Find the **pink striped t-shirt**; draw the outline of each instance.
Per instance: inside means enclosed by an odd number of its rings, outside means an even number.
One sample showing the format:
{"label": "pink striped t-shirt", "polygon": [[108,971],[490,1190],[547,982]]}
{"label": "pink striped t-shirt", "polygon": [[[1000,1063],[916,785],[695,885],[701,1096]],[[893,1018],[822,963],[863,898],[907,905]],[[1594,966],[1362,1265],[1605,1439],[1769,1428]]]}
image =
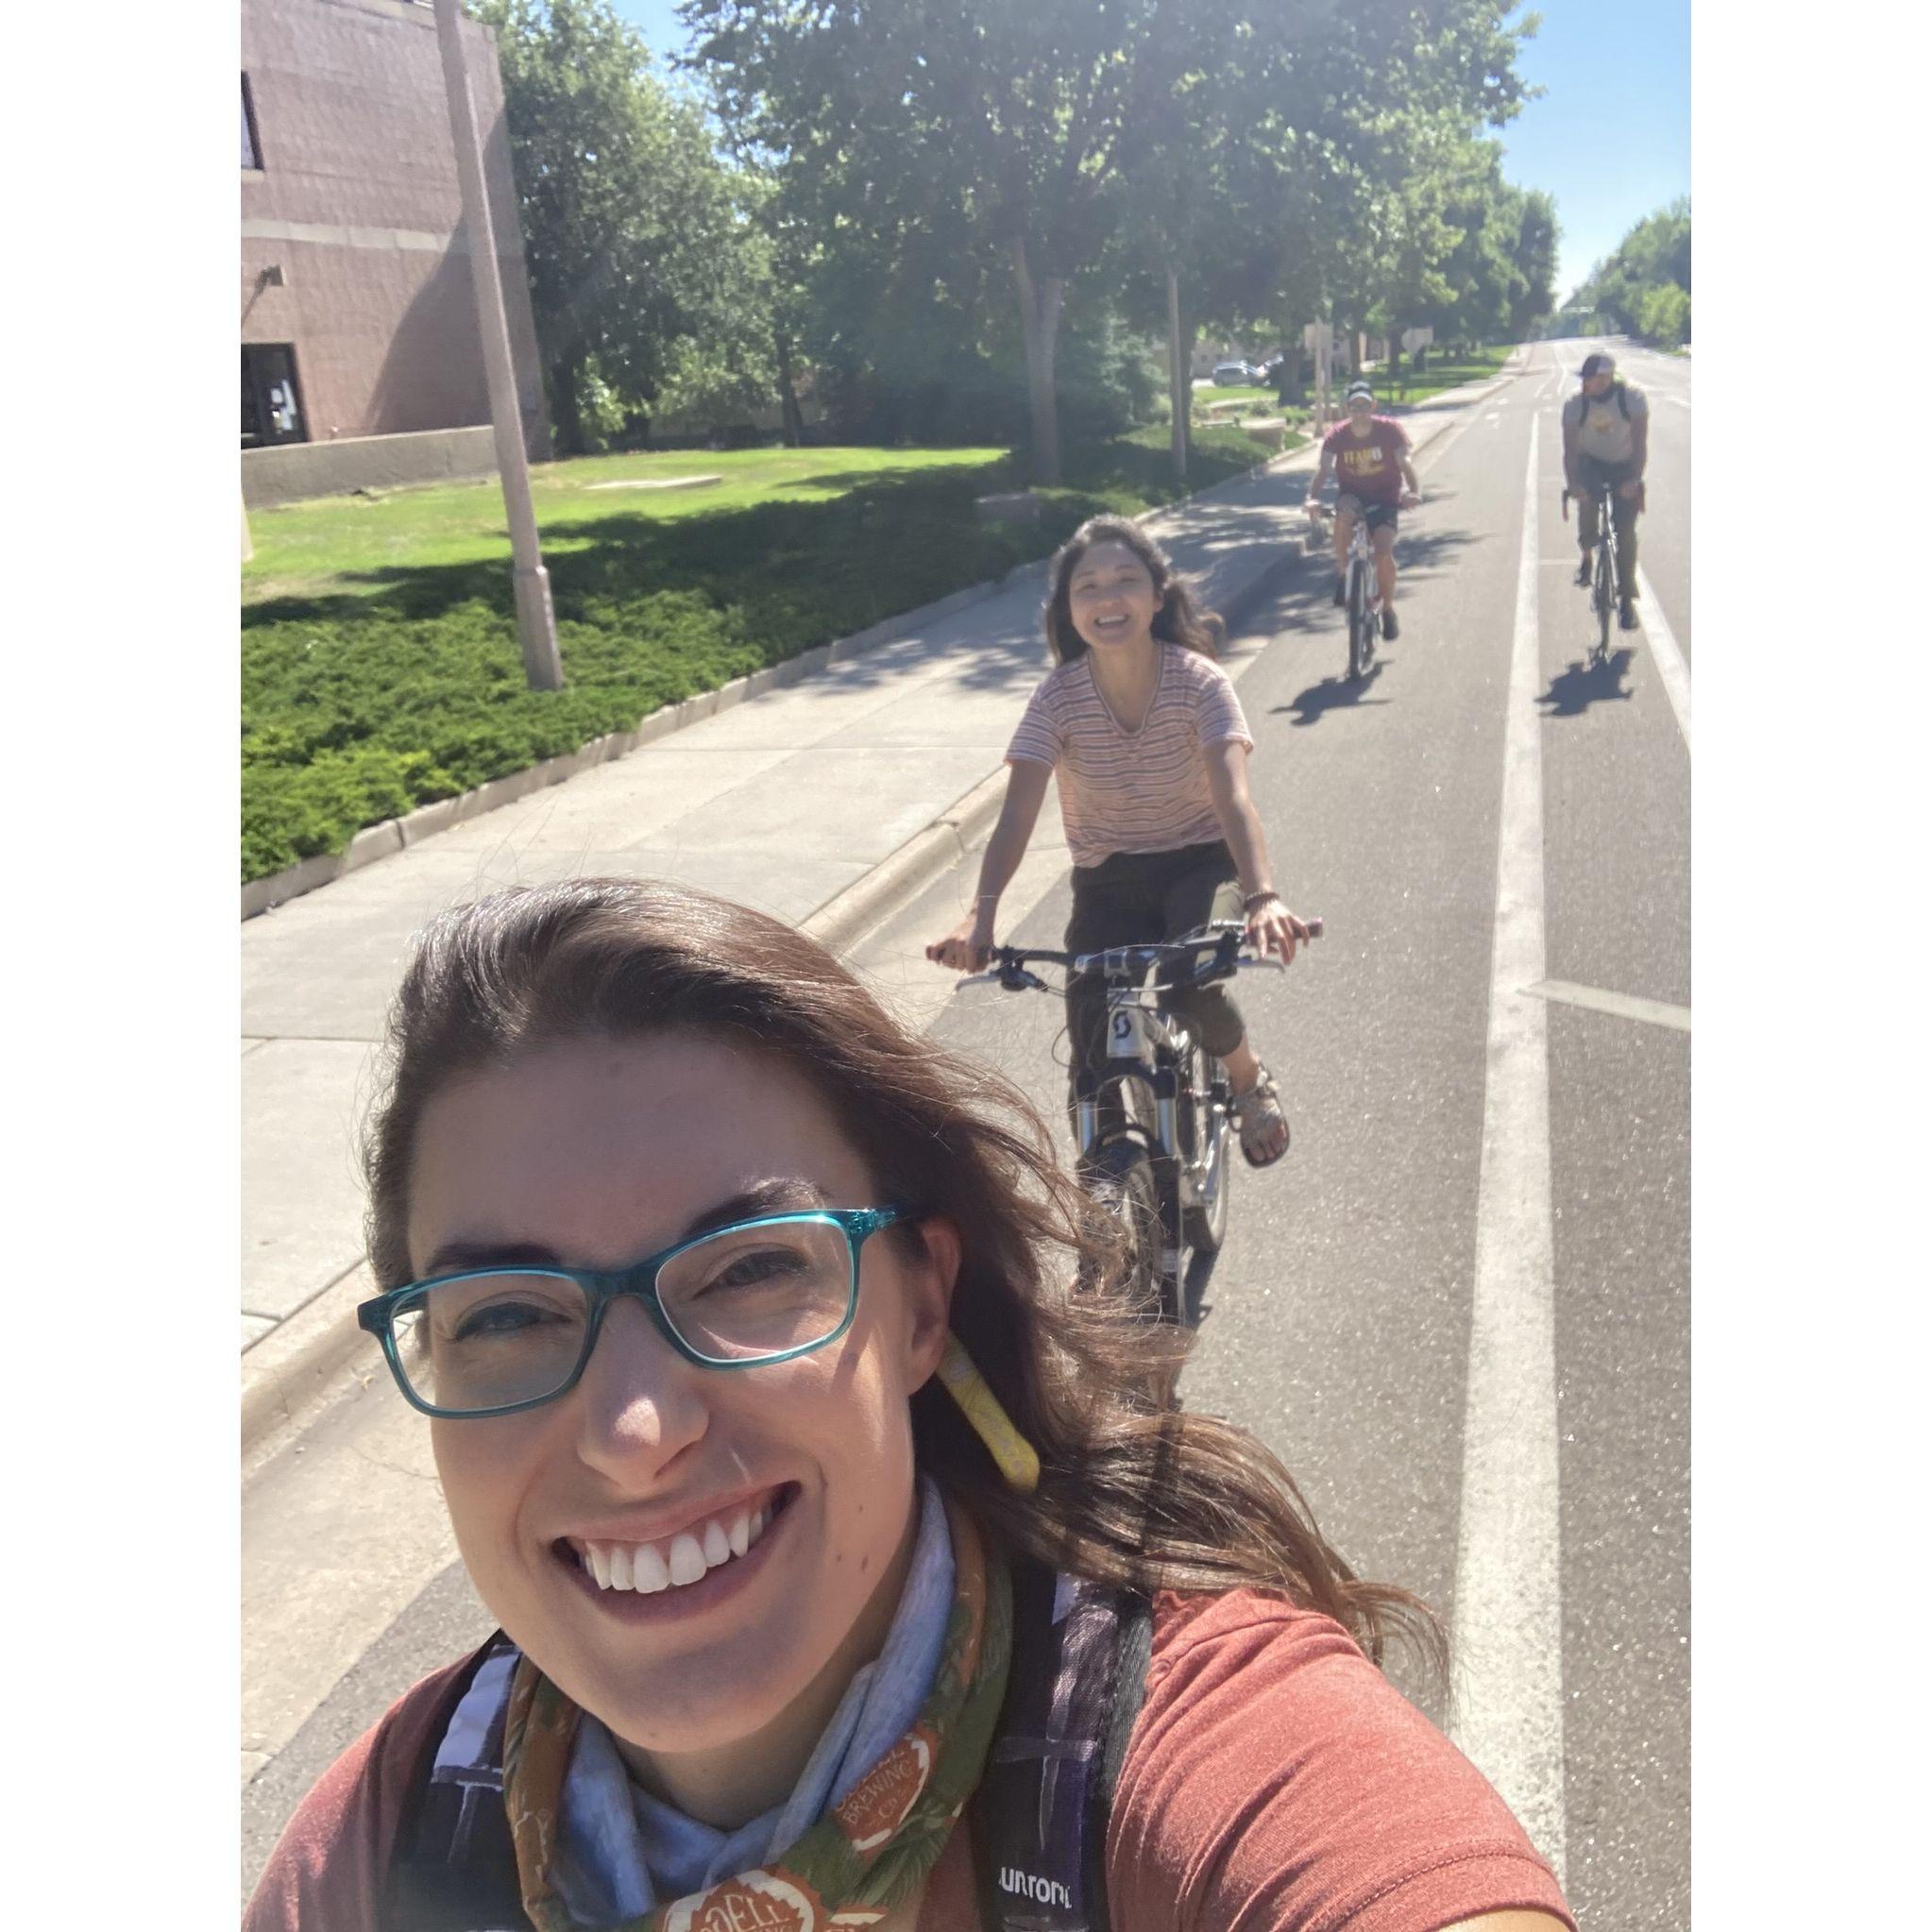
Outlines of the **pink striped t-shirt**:
{"label": "pink striped t-shirt", "polygon": [[1037,687],[1008,746],[1006,760],[1040,762],[1054,768],[1067,839],[1076,866],[1093,867],[1113,854],[1170,851],[1217,840],[1224,836],[1210,788],[1204,753],[1210,745],[1235,738],[1251,751],[1255,744],[1228,675],[1215,661],[1182,646],[1161,643],[1156,690],[1144,725],[1134,734],[1121,728],[1095,686],[1089,652],[1057,669]]}

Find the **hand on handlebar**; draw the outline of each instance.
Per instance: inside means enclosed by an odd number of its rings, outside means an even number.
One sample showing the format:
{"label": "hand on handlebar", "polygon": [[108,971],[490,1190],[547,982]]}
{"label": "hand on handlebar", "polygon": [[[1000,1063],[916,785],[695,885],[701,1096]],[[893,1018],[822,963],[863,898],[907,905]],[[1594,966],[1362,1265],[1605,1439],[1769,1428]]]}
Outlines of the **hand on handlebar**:
{"label": "hand on handlebar", "polygon": [[1405,510],[1414,509],[1420,506],[1421,498],[1417,492],[1405,490],[1398,500],[1398,508]]}
{"label": "hand on handlebar", "polygon": [[1266,901],[1246,916],[1246,940],[1259,958],[1265,959],[1271,951],[1279,955],[1285,965],[1293,962],[1298,943],[1305,943],[1319,936],[1321,921],[1306,922],[1298,918],[1280,899]]}
{"label": "hand on handlebar", "polygon": [[950,932],[925,948],[926,958],[944,969],[977,973],[984,968],[991,955],[994,937],[990,924],[982,924],[974,915],[963,920]]}

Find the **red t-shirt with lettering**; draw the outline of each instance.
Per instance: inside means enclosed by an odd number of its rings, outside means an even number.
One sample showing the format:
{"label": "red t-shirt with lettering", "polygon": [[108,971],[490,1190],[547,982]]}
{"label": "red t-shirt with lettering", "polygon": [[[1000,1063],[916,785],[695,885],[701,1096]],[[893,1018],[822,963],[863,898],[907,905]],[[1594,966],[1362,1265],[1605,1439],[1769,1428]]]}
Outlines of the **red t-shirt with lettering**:
{"label": "red t-shirt with lettering", "polygon": [[[1337,1623],[1275,1596],[1243,1588],[1219,1597],[1158,1596],[1145,1694],[1122,1767],[1108,1835],[1109,1904],[1114,1932],[1436,1932],[1489,1911],[1535,1910],[1576,1932],[1558,1884],[1500,1797],[1472,1764],[1388,1683]],[[380,1932],[382,1883],[421,1766],[446,1728],[466,1670],[457,1665],[420,1683],[328,1771],[292,1819],[247,1908],[243,1932]],[[969,1834],[954,1831],[918,1907],[916,1932],[982,1932]]]}
{"label": "red t-shirt with lettering", "polygon": [[1367,434],[1357,438],[1351,424],[1346,421],[1328,433],[1323,442],[1322,455],[1333,464],[1341,493],[1357,497],[1365,503],[1397,505],[1404,487],[1398,459],[1407,453],[1411,444],[1401,426],[1392,417],[1372,415]]}

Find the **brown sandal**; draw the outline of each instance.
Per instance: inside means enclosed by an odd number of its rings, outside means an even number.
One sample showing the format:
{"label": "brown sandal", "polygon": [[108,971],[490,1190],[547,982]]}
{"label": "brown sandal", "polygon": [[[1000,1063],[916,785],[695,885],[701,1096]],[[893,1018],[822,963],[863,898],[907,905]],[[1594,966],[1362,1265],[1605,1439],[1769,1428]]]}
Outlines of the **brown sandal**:
{"label": "brown sandal", "polygon": [[[1251,1167],[1260,1168],[1272,1164],[1287,1152],[1292,1138],[1286,1115],[1280,1103],[1278,1088],[1271,1074],[1263,1065],[1254,1086],[1231,1098],[1230,1107],[1237,1127],[1244,1158]],[[1279,1123],[1282,1130],[1281,1145],[1271,1154],[1258,1153],[1274,1123]]]}

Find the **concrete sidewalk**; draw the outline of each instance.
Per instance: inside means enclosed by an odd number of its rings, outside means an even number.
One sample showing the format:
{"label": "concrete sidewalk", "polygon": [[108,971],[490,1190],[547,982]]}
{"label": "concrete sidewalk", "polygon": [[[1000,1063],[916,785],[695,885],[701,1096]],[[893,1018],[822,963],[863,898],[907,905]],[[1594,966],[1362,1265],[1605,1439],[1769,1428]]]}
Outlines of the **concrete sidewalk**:
{"label": "concrete sidewalk", "polygon": [[[380,1374],[377,1351],[354,1328],[353,1306],[375,1290],[364,1262],[356,1141],[372,1089],[381,1024],[413,935],[434,911],[503,885],[612,873],[685,880],[798,924],[841,951],[951,863],[991,826],[1003,788],[1003,752],[1026,697],[1049,666],[1041,621],[1046,566],[1041,562],[980,601],[914,623],[899,636],[399,851],[242,924],[242,1339],[244,1449],[310,1408],[360,1348]],[[1143,520],[1233,630],[1302,542],[1301,504],[1316,454],[1311,447]],[[1497,385],[1443,393],[1409,413],[1418,449]],[[1058,835],[1058,813],[1049,804],[1038,837]]]}

